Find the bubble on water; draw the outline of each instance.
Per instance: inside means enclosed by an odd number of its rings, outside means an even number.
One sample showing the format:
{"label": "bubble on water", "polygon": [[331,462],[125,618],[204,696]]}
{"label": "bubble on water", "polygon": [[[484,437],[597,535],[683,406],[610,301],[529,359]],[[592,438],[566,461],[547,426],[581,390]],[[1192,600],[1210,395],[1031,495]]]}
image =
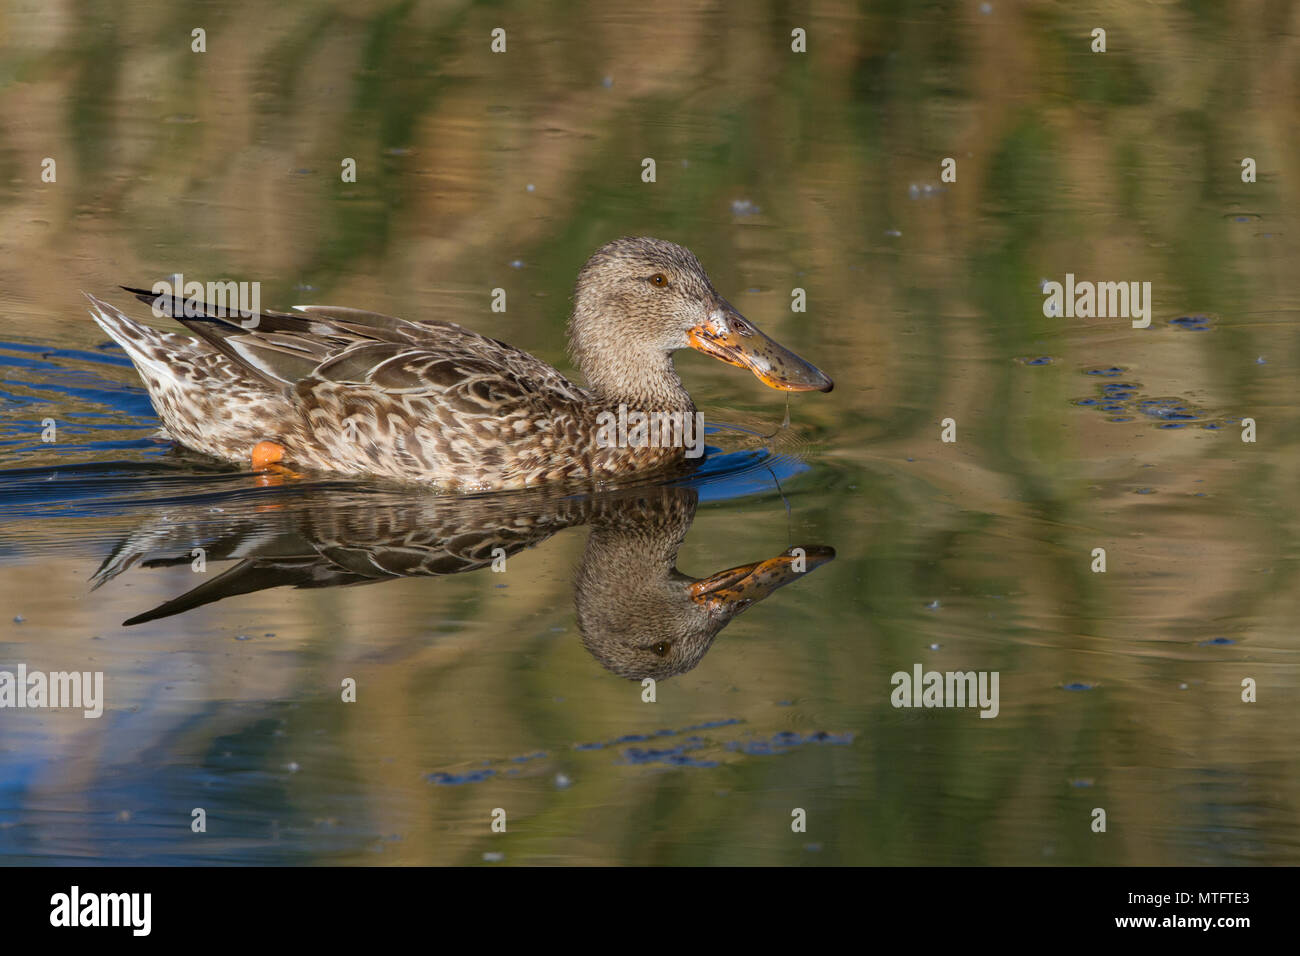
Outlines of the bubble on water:
{"label": "bubble on water", "polygon": [[755,215],[761,212],[761,208],[751,200],[747,199],[739,199],[731,201],[730,207],[732,214],[739,217],[745,217]]}
{"label": "bubble on water", "polygon": [[561,772],[554,777],[554,786],[558,789],[568,789],[572,783],[571,778]]}
{"label": "bubble on water", "polygon": [[26,619],[22,614],[18,614],[13,617],[13,622],[19,624],[24,623]]}
{"label": "bubble on water", "polygon": [[946,191],[945,188],[928,183],[916,184],[914,183],[909,186],[908,194],[910,199],[928,199],[937,196]]}
{"label": "bubble on water", "polygon": [[291,761],[284,766],[285,770],[290,773],[297,773],[301,768],[297,762]]}
{"label": "bubble on water", "polygon": [[1061,689],[1069,691],[1088,691],[1093,689],[1098,685],[1082,682],[1073,682],[1061,685]]}
{"label": "bubble on water", "polygon": [[488,851],[483,853],[482,858],[484,862],[495,863],[502,862],[506,859],[506,855],[502,852],[494,851]]}
{"label": "bubble on water", "polygon": [[516,269],[523,269],[525,265],[524,261],[520,259],[516,259],[509,263],[510,267]]}
{"label": "bubble on water", "polygon": [[926,610],[937,610],[941,608],[940,600],[936,599],[925,605]]}
{"label": "bubble on water", "polygon": [[532,183],[530,183],[525,186],[527,192],[531,193],[535,191],[535,185]]}

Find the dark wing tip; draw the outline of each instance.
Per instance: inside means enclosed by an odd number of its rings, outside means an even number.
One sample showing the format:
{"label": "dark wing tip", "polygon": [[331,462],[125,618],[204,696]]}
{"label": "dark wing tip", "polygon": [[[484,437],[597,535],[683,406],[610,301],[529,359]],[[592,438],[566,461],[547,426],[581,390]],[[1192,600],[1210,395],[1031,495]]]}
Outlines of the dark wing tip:
{"label": "dark wing tip", "polygon": [[171,296],[122,285],[118,287],[130,293],[137,299],[143,303],[157,309],[162,313],[175,316],[170,310],[172,300]]}
{"label": "dark wing tip", "polygon": [[119,287],[135,296],[138,300],[156,310],[156,314],[163,315],[182,321],[196,321],[210,323],[223,321],[222,317],[214,314],[214,310],[206,302],[167,292],[160,293],[126,286]]}

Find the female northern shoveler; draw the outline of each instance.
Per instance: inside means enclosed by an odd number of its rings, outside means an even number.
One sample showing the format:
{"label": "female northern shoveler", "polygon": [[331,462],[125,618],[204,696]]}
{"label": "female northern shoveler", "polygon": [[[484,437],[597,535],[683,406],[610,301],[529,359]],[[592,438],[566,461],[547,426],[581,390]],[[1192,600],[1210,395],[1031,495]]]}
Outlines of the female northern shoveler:
{"label": "female northern shoveler", "polygon": [[768,386],[788,391],[831,390],[832,382],[822,372],[765,336],[718,294],[694,254],[679,245],[651,238],[623,238],[598,249],[579,272],[568,333],[571,355],[589,384],[583,389],[542,361],[520,350],[447,321],[402,319],[349,308],[298,306],[295,313],[263,312],[251,319],[181,298],[127,289],[200,335],[196,338],[154,330],[90,295],[95,320],[130,355],[171,438],[202,453],[263,468],[276,461],[288,466],[427,483],[451,490],[500,490],[566,480],[601,481],[678,464],[686,454],[681,442],[648,441],[644,432],[611,442],[610,416],[695,416],[695,407],[673,367],[672,353],[687,346],[751,371]]}

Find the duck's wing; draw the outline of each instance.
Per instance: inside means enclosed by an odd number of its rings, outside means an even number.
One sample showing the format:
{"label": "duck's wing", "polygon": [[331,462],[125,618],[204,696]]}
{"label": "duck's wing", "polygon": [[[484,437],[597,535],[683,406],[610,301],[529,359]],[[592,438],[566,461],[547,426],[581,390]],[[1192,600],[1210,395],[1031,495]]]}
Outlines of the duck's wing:
{"label": "duck's wing", "polygon": [[[550,365],[519,349],[448,322],[423,321],[388,330],[400,339],[359,341],[338,350],[295,384],[295,396],[313,441],[298,454],[306,463],[406,480],[429,481],[449,489],[484,490],[521,487],[571,478],[589,469],[584,412],[589,396]],[[311,319],[337,321],[331,311],[309,306]]]}
{"label": "duck's wing", "polygon": [[296,399],[312,441],[298,456],[307,466],[320,465],[347,472],[376,474],[403,480],[428,481],[447,488],[464,491],[515,488],[584,476],[590,469],[584,398],[579,389],[541,361],[509,348],[470,352],[442,345],[432,348],[385,343],[356,346],[327,361],[296,386]]}
{"label": "duck's wing", "polygon": [[243,369],[280,389],[294,401],[299,422],[266,439],[286,442],[289,462],[336,471],[429,482],[463,490],[517,487],[570,478],[588,467],[584,415],[590,396],[547,363],[505,343],[450,322],[409,320],[360,310],[323,306],[300,306],[293,312],[264,311],[245,317],[192,300],[127,289],[161,313],[179,320]]}
{"label": "duck's wing", "polygon": [[123,286],[128,291],[163,315],[176,319],[249,372],[279,387],[294,386],[311,377],[338,383],[367,385],[407,392],[420,389],[419,373],[426,369],[432,376],[425,385],[434,391],[447,385],[450,371],[445,365],[435,368],[420,359],[475,360],[464,366],[467,377],[479,376],[488,368],[541,389],[553,388],[576,395],[580,391],[553,367],[521,350],[451,322],[432,320],[414,321],[354,308],[311,305],[295,306],[292,312],[265,310],[243,315],[231,308],[217,308],[205,302]]}

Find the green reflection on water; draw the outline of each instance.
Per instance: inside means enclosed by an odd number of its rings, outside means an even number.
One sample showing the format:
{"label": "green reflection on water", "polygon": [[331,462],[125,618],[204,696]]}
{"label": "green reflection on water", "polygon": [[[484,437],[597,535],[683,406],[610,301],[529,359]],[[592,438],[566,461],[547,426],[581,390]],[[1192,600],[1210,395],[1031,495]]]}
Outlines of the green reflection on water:
{"label": "green reflection on water", "polygon": [[[702,505],[679,565],[698,576],[812,540],[835,546],[837,561],[736,622],[696,669],[664,684],[656,705],[593,665],[576,636],[570,587],[584,538],[575,532],[522,555],[503,589],[488,575],[249,596],[129,632],[117,622],[190,586],[185,567],[141,573],[87,597],[85,579],[136,517],[59,508],[9,519],[0,595],[26,622],[0,631],[2,659],[52,667],[103,665],[113,691],[104,725],[23,723],[1,758],[0,849],[9,859],[110,858],[472,863],[497,850],[510,862],[767,863],[1297,863],[1296,448],[1295,216],[1297,64],[1282,6],[1243,18],[1218,5],[1084,7],[897,3],[807,15],[793,6],[670,5],[653,17],[629,4],[299,4],[278,8],[129,3],[68,7],[64,18],[0,11],[0,340],[94,350],[101,340],[76,295],[167,276],[261,280],[266,306],[313,300],[458,320],[560,364],[572,277],[593,248],[620,234],[651,233],[690,245],[737,308],[837,379],[832,395],[794,398],[789,447],[814,465],[776,493]],[[92,444],[140,439],[147,417],[121,395],[133,372],[74,356],[52,360],[81,379],[9,361],[34,354],[0,347],[7,366],[0,426],[7,469],[147,459],[154,451]],[[888,676],[915,664],[1002,672],[1002,715],[892,709]],[[1040,281],[1082,278],[1153,282],[1153,328],[1044,316]],[[689,355],[678,366],[709,418],[772,431],[785,403],[746,375]],[[582,752],[573,745],[733,718],[743,722],[702,732],[704,768],[619,763],[626,747]],[[1111,365],[1138,388],[1121,415],[1077,405],[1107,382],[1081,372]],[[223,824],[200,852],[170,815],[204,791]],[[855,734],[850,745],[803,745],[770,757],[727,746],[816,731]],[[1205,410],[1189,428],[1164,430],[1137,402],[1171,397]],[[481,783],[439,787],[424,778],[489,762],[504,771]],[[363,693],[351,710],[335,701],[340,675],[358,676]],[[50,447],[34,435],[48,414],[69,437]],[[1213,316],[1205,333],[1167,325],[1185,313]],[[507,807],[510,832],[492,836],[486,811]],[[1108,53],[1088,52],[1094,23],[1107,23]],[[1259,704],[1240,703],[1242,677],[1261,681]],[[1092,807],[1108,808],[1110,832],[1089,832]],[[1241,443],[1239,417],[1258,420],[1260,441]],[[809,833],[790,833],[791,808],[809,810]],[[793,27],[808,29],[809,53],[788,52]],[[208,54],[189,52],[193,26],[208,29]],[[510,34],[505,56],[487,50],[494,26]],[[957,158],[958,182],[940,183],[939,161]],[[1259,161],[1259,182],[1241,183],[1242,157]],[[39,182],[45,156],[58,160],[58,183]],[[809,312],[790,312],[792,288],[807,289]],[[356,184],[338,179],[343,157],[358,160]],[[495,287],[508,290],[508,313],[488,309]],[[1089,571],[1095,547],[1108,549],[1107,573]],[[657,159],[657,183],[640,181],[642,158]],[[512,777],[510,757],[547,752]],[[956,444],[937,440],[946,417],[957,420]],[[11,476],[12,502],[36,492]]]}

